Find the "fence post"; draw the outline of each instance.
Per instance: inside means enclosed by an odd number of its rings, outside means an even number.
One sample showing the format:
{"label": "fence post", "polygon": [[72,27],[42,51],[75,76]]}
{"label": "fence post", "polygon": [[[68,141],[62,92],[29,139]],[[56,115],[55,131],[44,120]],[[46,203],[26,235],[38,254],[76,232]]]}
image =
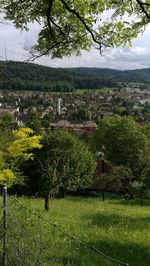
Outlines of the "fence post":
{"label": "fence post", "polygon": [[3,266],[7,266],[7,187],[4,187],[3,190]]}

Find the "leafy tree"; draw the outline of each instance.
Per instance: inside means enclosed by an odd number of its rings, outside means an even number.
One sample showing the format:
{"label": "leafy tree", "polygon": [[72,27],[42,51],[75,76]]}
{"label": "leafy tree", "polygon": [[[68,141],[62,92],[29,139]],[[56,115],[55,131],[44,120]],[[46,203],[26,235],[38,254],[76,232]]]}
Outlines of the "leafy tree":
{"label": "leafy tree", "polygon": [[13,115],[9,114],[10,113],[6,113],[0,116],[0,150],[5,150],[7,145],[12,141],[12,130],[17,128],[16,123],[14,123],[14,119]]}
{"label": "leafy tree", "polygon": [[133,180],[133,177],[131,169],[127,167],[120,165],[121,166],[116,166],[112,167],[112,169],[104,176],[103,180],[106,187],[108,186],[112,186],[114,191],[118,192],[118,191],[123,193],[124,195],[129,193],[130,188],[130,184]]}
{"label": "leafy tree", "polygon": [[36,176],[36,180],[39,180],[39,192],[43,191],[43,193],[45,196],[45,209],[48,210],[49,208],[49,201],[52,196],[59,191],[63,191],[65,192],[73,190],[73,191],[79,188],[83,188],[90,184],[95,170],[95,161],[92,154],[88,149],[86,145],[82,142],[74,135],[64,130],[49,131],[43,137],[42,143],[43,147],[38,151],[37,151],[34,159],[31,163],[33,167],[34,171],[33,176],[30,168],[29,179]]}
{"label": "leafy tree", "polygon": [[52,119],[53,115],[52,113],[48,113],[44,115],[41,122],[42,126],[42,127],[47,128],[51,127],[50,126],[50,123]]}
{"label": "leafy tree", "polygon": [[28,120],[26,124],[26,126],[32,129],[33,130],[35,131],[33,132],[39,133],[41,129],[41,122],[39,114],[34,110],[30,110],[28,114]]}
{"label": "leafy tree", "polygon": [[143,132],[139,124],[130,117],[112,116],[114,117],[106,117],[101,120],[99,124],[99,128],[94,135],[93,139],[93,143],[95,147],[95,149],[99,151],[104,152],[105,159],[109,161],[114,165],[122,165],[131,169],[133,173],[133,175],[137,175],[142,170],[145,165],[145,153],[147,146],[147,138]]}
{"label": "leafy tree", "polygon": [[[32,149],[37,148],[41,148],[41,144],[39,143],[41,139],[41,136],[37,136],[33,135],[33,131],[29,128],[22,128],[18,130],[13,130],[12,133],[7,140],[7,141],[4,146],[4,141],[0,143],[0,184],[9,187],[13,186],[12,185],[21,181],[21,176],[20,178],[18,170],[19,168],[19,164],[20,164],[22,160],[28,160],[29,158],[33,158],[33,156]],[[1,140],[2,138],[3,132],[1,132]]]}
{"label": "leafy tree", "polygon": [[[1,0],[0,10],[5,13],[5,17],[13,22],[17,28],[28,29],[27,25],[31,22],[39,22],[42,26],[38,39],[38,43],[33,49],[39,51],[41,55],[50,54],[54,57],[68,56],[72,54],[79,54],[81,50],[89,50],[93,44],[102,52],[104,47],[120,46],[122,44],[129,44],[132,38],[136,38],[139,32],[143,30],[149,23],[150,19],[150,4],[149,0],[128,0],[124,1],[102,0],[89,1],[83,0],[70,1],[62,0],[46,0],[34,1],[26,0],[22,1],[12,0]],[[130,20],[132,15],[134,15],[134,19]]]}
{"label": "leafy tree", "polygon": [[144,197],[148,197],[149,199],[150,195],[150,167],[146,167],[141,173],[141,174],[138,180],[136,180],[132,183],[131,184],[131,189],[130,187],[131,192],[134,196],[135,197],[140,199],[141,201],[141,205],[143,205],[143,201]]}
{"label": "leafy tree", "polygon": [[0,127],[4,129],[3,130],[7,129],[8,131],[8,129],[11,130],[16,128],[17,126],[16,122],[14,121],[14,117],[13,115],[9,113],[6,113],[0,116]]}
{"label": "leafy tree", "polygon": [[90,120],[89,117],[90,119],[90,115],[89,112],[87,108],[82,106],[80,106],[79,105],[78,110],[77,116],[78,120],[83,120],[81,121],[85,120],[83,121]]}
{"label": "leafy tree", "polygon": [[115,117],[106,117],[101,120],[99,124],[99,128],[95,134],[93,139],[95,147],[98,151],[103,151],[104,153],[105,159],[111,162],[113,166],[109,173],[104,177],[104,185],[113,184],[115,190],[121,190],[121,192],[123,187],[125,193],[129,193],[131,196],[135,196],[140,198],[142,202],[144,196],[147,196],[149,192],[149,168],[150,154],[149,150],[150,146],[150,128],[149,123],[143,127],[142,127],[130,117],[113,116]]}
{"label": "leafy tree", "polygon": [[150,122],[148,123],[147,123],[143,126],[142,130],[145,135],[146,135],[147,139],[147,144],[149,147],[150,143]]}
{"label": "leafy tree", "polygon": [[145,135],[146,139],[146,146],[144,156],[145,165],[144,169],[145,168],[149,167],[150,159],[150,123],[146,123],[142,128],[142,133]]}

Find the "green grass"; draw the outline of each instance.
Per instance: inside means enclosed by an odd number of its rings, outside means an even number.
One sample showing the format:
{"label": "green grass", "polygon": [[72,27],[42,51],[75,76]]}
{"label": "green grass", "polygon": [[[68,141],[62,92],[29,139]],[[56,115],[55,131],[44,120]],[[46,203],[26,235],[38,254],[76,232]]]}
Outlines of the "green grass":
{"label": "green grass", "polygon": [[89,89],[78,89],[74,90],[74,93],[77,94],[81,95],[85,94],[89,94],[89,93],[93,94],[106,93],[111,90],[113,91],[115,88],[99,88],[91,90]]}
{"label": "green grass", "polygon": [[[90,198],[68,197],[64,199],[56,199],[52,200],[49,212],[43,211],[43,200],[39,199],[35,199],[21,198],[20,201],[31,210],[38,212],[43,218],[47,220],[62,226],[64,230],[85,243],[96,247],[107,255],[114,258],[128,263],[132,266],[146,266],[150,265],[150,203],[146,201],[145,206],[141,207],[137,201],[127,201],[115,199],[108,199],[104,202],[99,198]],[[42,265],[58,265],[57,260],[50,263],[49,258],[45,259],[49,254],[49,250],[54,250],[53,257],[67,259],[68,262],[60,265],[100,265],[104,266],[109,265],[119,265],[110,262],[93,252],[90,259],[90,255],[89,249],[81,248],[72,240],[71,241],[54,227],[37,218],[34,214],[30,213],[21,207],[17,208],[18,205],[15,200],[10,200],[9,213],[10,217],[7,221],[11,223],[14,219],[12,226],[14,232],[16,227],[15,235],[19,234],[19,239],[24,239],[24,241],[17,240],[21,251],[26,248],[24,242],[25,242],[27,247],[33,248],[33,238],[35,237],[34,245],[36,246],[34,254],[39,250],[40,246],[45,247],[45,253],[43,252],[44,248],[42,248],[41,255],[42,253],[45,261]],[[9,240],[12,241],[12,245],[15,246],[15,238],[10,236]],[[70,261],[67,258],[74,258],[78,263]],[[37,265],[33,263],[30,264],[27,263],[23,265]],[[21,226],[19,230],[17,226],[20,222]],[[92,258],[92,264],[90,264],[90,260]],[[13,217],[16,217],[17,222]],[[11,266],[13,266],[11,261]]]}

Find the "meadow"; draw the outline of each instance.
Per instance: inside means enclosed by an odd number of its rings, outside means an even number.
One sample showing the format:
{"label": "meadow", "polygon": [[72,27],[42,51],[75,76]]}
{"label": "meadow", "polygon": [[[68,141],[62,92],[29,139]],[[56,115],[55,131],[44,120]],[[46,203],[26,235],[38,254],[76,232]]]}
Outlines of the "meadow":
{"label": "meadow", "polygon": [[[16,199],[10,197],[8,209],[8,227],[10,231],[8,235],[8,247],[16,247],[15,251],[9,250],[9,257],[11,257],[11,261],[9,265],[22,265],[15,262],[17,256],[29,258],[24,265],[95,265],[105,266],[108,265],[120,265],[117,263],[109,261],[88,248],[82,246],[72,239],[63,233],[63,230],[83,242],[88,246],[94,246],[108,256],[127,263],[132,266],[146,266],[150,265],[150,201],[145,201],[143,208],[138,201],[128,201],[121,199],[107,199],[103,202],[100,198],[95,198],[67,197],[63,199],[52,199],[49,212],[44,211],[43,205],[44,203],[42,199],[34,199],[24,198]],[[50,262],[48,256],[53,251],[54,260]],[[61,257],[61,264],[56,260]],[[57,226],[61,228],[62,231],[57,230]],[[40,255],[39,262],[36,257]],[[22,206],[27,206],[27,209]],[[14,259],[12,254],[15,254]],[[44,258],[43,263],[41,258]],[[28,247],[28,250],[24,247]]]}

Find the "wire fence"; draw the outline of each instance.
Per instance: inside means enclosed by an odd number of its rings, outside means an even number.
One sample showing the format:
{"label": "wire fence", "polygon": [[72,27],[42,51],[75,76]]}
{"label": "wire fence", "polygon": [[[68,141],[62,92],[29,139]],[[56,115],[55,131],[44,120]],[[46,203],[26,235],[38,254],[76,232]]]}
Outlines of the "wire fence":
{"label": "wire fence", "polygon": [[76,265],[85,266],[106,266],[121,265],[128,266],[128,264],[110,257],[99,250],[94,246],[87,245],[66,232],[62,227],[42,217],[40,213],[32,210],[26,206],[16,197],[9,196],[7,201],[7,194],[3,192],[3,201],[1,198],[0,205],[2,212],[2,218],[0,221],[0,261],[1,261],[0,265],[5,266],[52,266],[50,265],[56,266],[60,265],[65,266],[78,266]]}

